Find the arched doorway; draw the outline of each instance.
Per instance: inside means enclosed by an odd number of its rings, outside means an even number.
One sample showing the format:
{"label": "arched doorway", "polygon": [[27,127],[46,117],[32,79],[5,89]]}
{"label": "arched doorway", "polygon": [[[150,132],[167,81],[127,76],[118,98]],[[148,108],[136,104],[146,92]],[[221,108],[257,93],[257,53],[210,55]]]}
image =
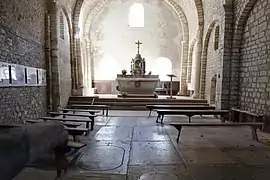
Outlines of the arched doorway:
{"label": "arched doorway", "polygon": [[216,101],[216,93],[217,79],[217,75],[215,75],[211,78],[211,82],[210,95],[210,100],[209,101],[211,105],[215,105]]}

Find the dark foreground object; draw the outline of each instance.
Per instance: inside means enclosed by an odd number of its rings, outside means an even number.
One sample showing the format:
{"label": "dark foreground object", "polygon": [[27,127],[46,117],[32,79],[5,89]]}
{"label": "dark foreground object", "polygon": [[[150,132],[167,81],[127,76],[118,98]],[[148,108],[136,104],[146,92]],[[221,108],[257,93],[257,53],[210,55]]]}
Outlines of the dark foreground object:
{"label": "dark foreground object", "polygon": [[[28,164],[34,161],[43,155],[52,151],[54,151],[56,160],[61,157],[56,156],[59,154],[61,155],[67,145],[68,139],[68,132],[64,130],[64,126],[59,122],[52,122],[50,123],[43,123],[29,124],[21,126],[3,126],[0,129],[0,174],[1,180],[11,180]],[[57,167],[57,171],[59,171],[59,167]]]}

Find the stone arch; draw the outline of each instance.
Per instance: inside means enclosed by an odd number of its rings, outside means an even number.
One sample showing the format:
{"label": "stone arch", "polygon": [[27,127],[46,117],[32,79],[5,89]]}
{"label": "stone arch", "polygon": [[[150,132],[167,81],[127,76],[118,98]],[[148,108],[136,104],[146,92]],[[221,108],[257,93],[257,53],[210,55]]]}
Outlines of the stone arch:
{"label": "stone arch", "polygon": [[74,53],[73,49],[74,51],[73,44],[74,44],[73,37],[73,30],[71,20],[69,16],[66,8],[62,6],[61,8],[67,21],[68,27],[69,38],[70,46],[70,60],[71,70],[72,84],[71,82],[72,86],[72,88],[73,90],[75,86],[74,83],[75,83],[74,80],[75,75],[74,72]]}
{"label": "stone arch", "polygon": [[60,21],[59,20],[60,32],[60,38],[64,39],[65,29],[64,16],[61,10],[60,13],[59,19]]}
{"label": "stone arch", "polygon": [[218,20],[217,19],[213,21],[208,28],[206,33],[203,45],[202,56],[201,65],[201,69],[200,84],[201,82],[200,88],[201,98],[204,98],[205,96],[205,91],[206,77],[206,73],[207,57],[209,41],[211,36],[211,34]]}
{"label": "stone arch", "polygon": [[216,94],[217,90],[216,92],[217,88],[217,74],[216,74],[211,78],[211,82],[210,85],[211,83],[210,93],[210,97],[209,102],[211,105],[215,105],[216,103]]}
{"label": "stone arch", "polygon": [[[183,33],[182,50],[181,75],[180,81],[182,82],[180,88],[181,90],[186,84],[186,79],[188,54],[189,40],[189,33],[188,22],[185,14],[181,7],[175,1],[171,0],[164,0],[174,12],[175,12],[181,23]],[[90,12],[90,10],[88,14],[84,24],[84,28],[85,32],[84,33],[84,37],[89,38],[90,36],[89,28],[90,28],[92,20],[105,6],[105,5],[111,1],[112,0],[102,0],[98,2],[97,2]],[[83,0],[79,0],[76,4],[74,11],[74,27],[78,27],[79,21],[80,11],[83,4]],[[80,61],[79,58],[78,61]]]}
{"label": "stone arch", "polygon": [[191,81],[192,66],[193,60],[194,47],[197,40],[195,37],[191,42],[189,50],[188,58],[187,71],[187,82],[190,83]]}
{"label": "stone arch", "polygon": [[214,49],[215,51],[219,49],[219,45],[220,35],[220,27],[218,24],[215,29],[214,42]]}
{"label": "stone arch", "polygon": [[62,10],[67,21],[69,31],[70,39],[72,34],[72,32],[71,34],[72,30],[72,26],[70,18],[67,11],[65,7],[61,7]]}
{"label": "stone arch", "polygon": [[238,46],[240,46],[242,38],[243,32],[244,31],[247,20],[254,6],[257,1],[258,0],[248,0],[248,1],[245,5],[241,13],[240,14],[239,18],[236,20],[234,32],[234,45],[236,45],[236,47],[241,48]]}
{"label": "stone arch", "polygon": [[202,0],[194,0],[197,11],[198,18],[199,28],[201,25],[203,29],[204,23],[204,12],[203,7]]}
{"label": "stone arch", "polygon": [[[164,0],[170,7],[177,15],[181,23],[182,28],[183,32],[183,41],[188,42],[189,38],[189,35],[188,22],[185,14],[181,7],[175,2],[172,0]],[[86,30],[84,34],[85,37],[89,37],[89,31],[86,29],[89,29],[93,18],[104,8],[106,4],[110,2],[112,0],[102,0],[94,6],[91,12],[88,13],[85,23],[84,28]],[[77,15],[76,16],[76,20],[79,21],[79,19]],[[74,23],[78,25],[78,22]],[[74,11],[77,12],[77,10]],[[74,16],[75,18],[75,15]]]}

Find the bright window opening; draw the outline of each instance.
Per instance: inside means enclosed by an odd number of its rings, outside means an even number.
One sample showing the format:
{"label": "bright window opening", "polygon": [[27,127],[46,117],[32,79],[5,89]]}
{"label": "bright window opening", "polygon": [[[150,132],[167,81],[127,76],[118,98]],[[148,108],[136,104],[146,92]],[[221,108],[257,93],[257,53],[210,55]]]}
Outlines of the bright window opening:
{"label": "bright window opening", "polygon": [[140,3],[135,3],[130,7],[129,12],[129,26],[132,27],[144,27],[144,6]]}
{"label": "bright window opening", "polygon": [[159,75],[160,80],[163,81],[169,81],[170,79],[171,78],[166,75],[173,73],[172,72],[172,64],[171,60],[165,57],[160,57],[156,59],[154,68],[153,69],[153,73],[151,74],[155,74]]}
{"label": "bright window opening", "polygon": [[111,56],[105,55],[105,57],[100,61],[99,61],[97,69],[95,72],[95,80],[115,80],[115,79],[118,73],[119,75],[120,69],[116,60]]}

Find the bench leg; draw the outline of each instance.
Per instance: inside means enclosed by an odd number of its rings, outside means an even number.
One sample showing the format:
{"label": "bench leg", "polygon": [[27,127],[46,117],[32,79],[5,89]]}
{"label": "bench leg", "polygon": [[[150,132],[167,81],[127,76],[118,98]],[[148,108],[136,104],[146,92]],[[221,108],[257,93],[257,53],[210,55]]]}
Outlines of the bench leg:
{"label": "bench leg", "polygon": [[104,115],[104,108],[102,111],[102,115]]}
{"label": "bench leg", "polygon": [[94,127],[94,118],[91,118],[92,122],[91,123],[91,129],[89,130],[93,131]]}
{"label": "bench leg", "polygon": [[149,111],[149,116],[151,116],[151,114],[152,110]]}
{"label": "bench leg", "polygon": [[183,126],[177,128],[178,132],[178,135],[176,141],[177,139],[177,143],[178,143],[180,138],[182,127]]}
{"label": "bench leg", "polygon": [[225,119],[226,119],[224,115],[220,115],[222,116],[219,118],[221,118],[221,122],[224,123],[225,123]]}
{"label": "bench leg", "polygon": [[110,110],[106,109],[106,116],[108,116],[108,111]]}
{"label": "bench leg", "polygon": [[161,117],[161,124],[164,124],[164,120],[163,122],[164,118],[164,114],[162,114]]}
{"label": "bench leg", "polygon": [[156,121],[156,123],[160,123],[158,121],[160,117],[160,114],[158,114]]}
{"label": "bench leg", "polygon": [[73,141],[76,142],[77,140],[76,139],[76,135],[73,135]]}
{"label": "bench leg", "polygon": [[[91,122],[86,122],[86,127],[89,131],[89,123]],[[88,136],[88,131],[87,134]]]}
{"label": "bench leg", "polygon": [[259,141],[257,134],[256,128],[253,126],[251,126],[252,135],[254,140]]}
{"label": "bench leg", "polygon": [[193,116],[188,116],[189,120],[189,123],[191,123],[191,117]]}

